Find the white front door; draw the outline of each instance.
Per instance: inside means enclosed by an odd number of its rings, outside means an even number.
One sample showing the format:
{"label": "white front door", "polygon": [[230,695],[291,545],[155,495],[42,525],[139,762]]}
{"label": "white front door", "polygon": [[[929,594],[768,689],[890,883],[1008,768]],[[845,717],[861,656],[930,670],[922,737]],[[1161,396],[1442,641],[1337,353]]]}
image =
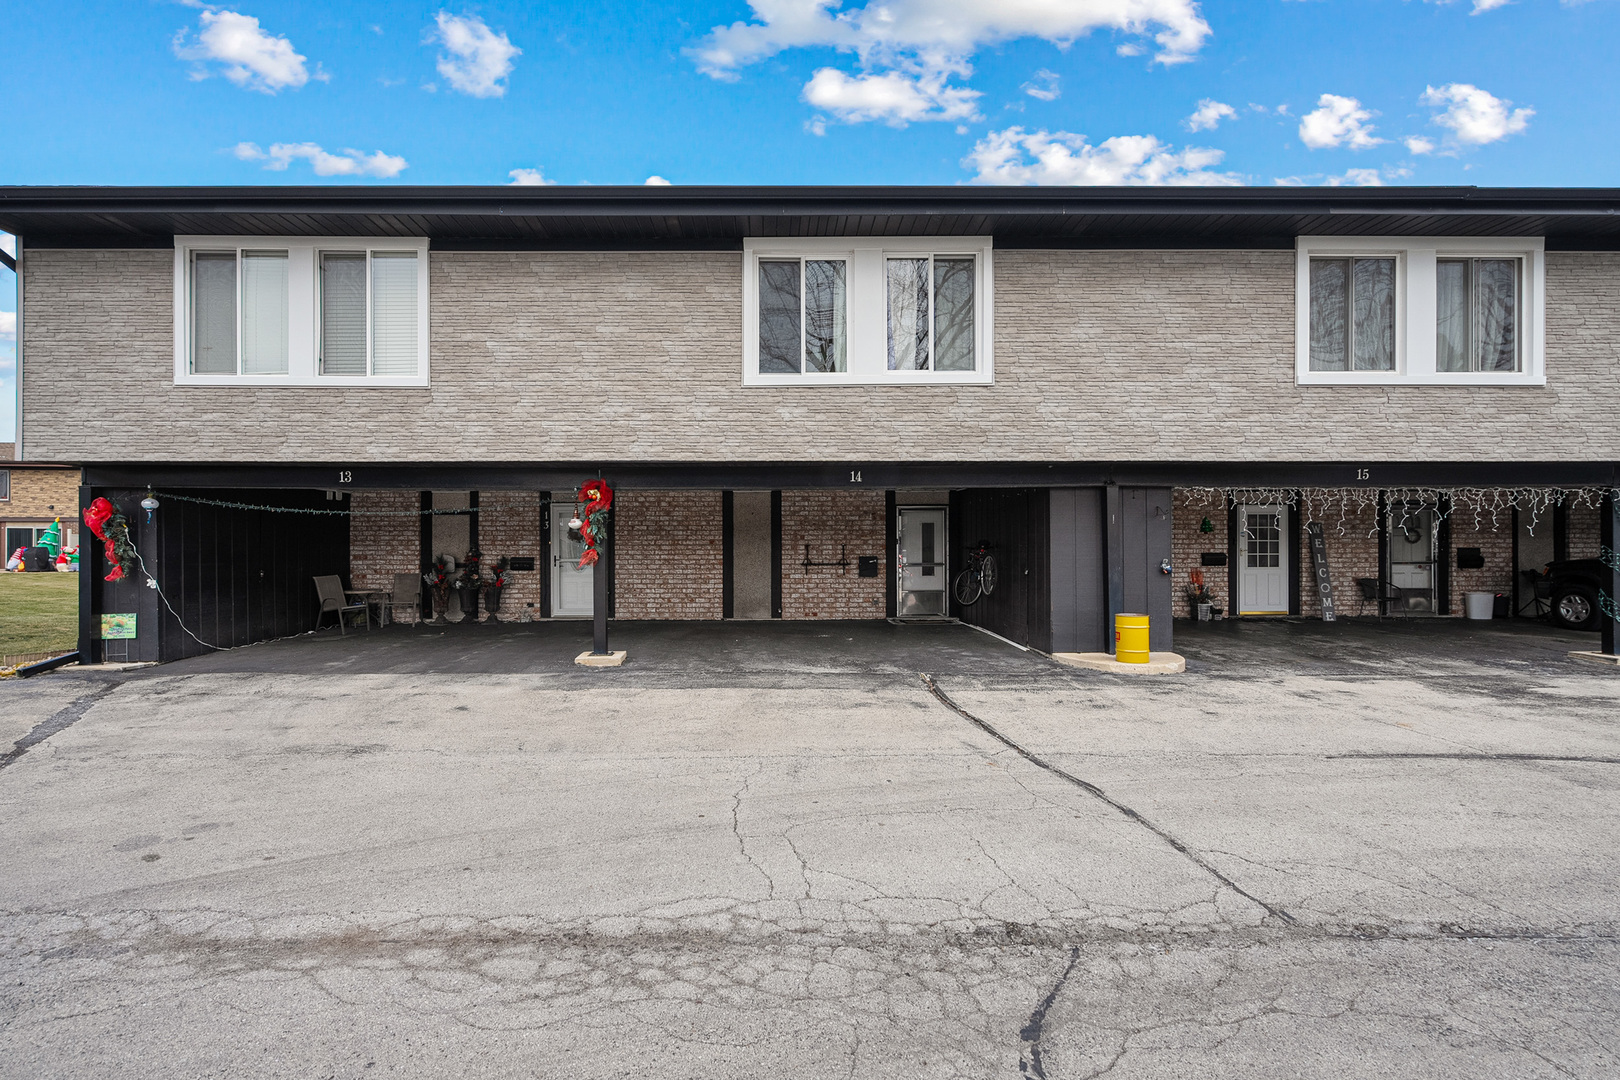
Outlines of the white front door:
{"label": "white front door", "polygon": [[1289,559],[1286,544],[1287,507],[1280,505],[1244,505],[1238,511],[1239,613],[1243,615],[1285,615],[1289,613]]}
{"label": "white front door", "polygon": [[898,510],[898,586],[897,613],[899,617],[939,617],[947,614],[946,510],[942,507],[909,507]]}
{"label": "white front door", "polygon": [[567,523],[573,515],[572,503],[554,504],[551,510],[551,548],[552,556],[551,581],[552,617],[591,617],[594,612],[594,565],[579,569],[578,563],[585,550],[584,540],[571,540],[568,535]]}
{"label": "white front door", "polygon": [[1399,591],[1391,606],[1397,612],[1434,612],[1436,547],[1434,515],[1430,507],[1413,503],[1396,503],[1389,508],[1389,534],[1388,538],[1389,580]]}

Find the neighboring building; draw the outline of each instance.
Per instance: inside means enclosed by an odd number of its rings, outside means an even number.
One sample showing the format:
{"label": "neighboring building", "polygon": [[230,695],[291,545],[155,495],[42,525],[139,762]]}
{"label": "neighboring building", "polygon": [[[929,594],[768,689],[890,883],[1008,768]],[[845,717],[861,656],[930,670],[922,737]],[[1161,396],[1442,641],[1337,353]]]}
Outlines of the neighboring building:
{"label": "neighboring building", "polygon": [[57,464],[15,461],[14,443],[0,443],[0,534],[5,540],[4,559],[8,559],[18,548],[32,547],[51,524],[60,518],[66,546],[76,546],[78,532],[79,470]]}
{"label": "neighboring building", "polygon": [[[372,589],[470,547],[534,562],[514,574],[502,614],[565,617],[591,613],[591,581],[562,532],[577,484],[600,474],[618,489],[613,543],[604,564],[616,619],[827,619],[956,616],[1047,651],[1107,648],[1111,612],[1155,614],[1155,648],[1168,648],[1191,570],[1201,571],[1217,604],[1253,616],[1320,613],[1306,526],[1320,522],[1339,612],[1459,615],[1467,591],[1519,594],[1521,570],[1611,547],[1620,438],[1620,192],[1610,190],[1350,189],[347,188],[0,189],[0,227],[19,235],[20,456],[85,461],[85,498],[106,494],[130,517],[143,557],[193,634],[232,645],[309,626],[318,572]],[[136,580],[106,584],[85,574],[83,647],[92,649],[97,612],[139,612],[135,658],[170,658],[202,649]],[[993,543],[1002,577],[994,594],[964,607],[947,589],[972,542]],[[163,505],[147,524],[137,504],[150,487]],[[1362,606],[1357,579],[1373,581],[1378,597]]]}

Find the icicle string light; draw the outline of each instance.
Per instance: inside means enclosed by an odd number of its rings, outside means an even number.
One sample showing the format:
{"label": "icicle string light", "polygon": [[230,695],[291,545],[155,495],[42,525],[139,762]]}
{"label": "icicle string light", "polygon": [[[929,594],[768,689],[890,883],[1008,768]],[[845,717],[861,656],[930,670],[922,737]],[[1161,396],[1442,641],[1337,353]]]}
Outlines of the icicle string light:
{"label": "icicle string light", "polygon": [[1493,533],[1510,524],[1514,508],[1527,515],[1527,531],[1533,536],[1538,523],[1557,506],[1598,508],[1607,490],[1600,487],[1485,487],[1326,488],[1234,487],[1197,486],[1178,489],[1187,505],[1234,507],[1245,504],[1289,506],[1312,520],[1330,521],[1337,511],[1337,534],[1345,537],[1351,515],[1360,516],[1372,510],[1375,522],[1367,536],[1377,535],[1376,513],[1382,496],[1391,527],[1399,528],[1421,512],[1433,511],[1439,521],[1465,512],[1471,514],[1475,532],[1482,531],[1487,519]]}

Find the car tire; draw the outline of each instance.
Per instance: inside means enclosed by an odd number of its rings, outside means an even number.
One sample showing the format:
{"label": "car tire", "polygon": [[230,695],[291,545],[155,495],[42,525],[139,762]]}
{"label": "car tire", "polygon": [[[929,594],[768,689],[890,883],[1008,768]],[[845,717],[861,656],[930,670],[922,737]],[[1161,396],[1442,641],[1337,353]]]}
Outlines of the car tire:
{"label": "car tire", "polygon": [[1596,593],[1584,585],[1571,584],[1554,588],[1551,599],[1551,621],[1556,625],[1570,630],[1591,631],[1598,629],[1601,614]]}

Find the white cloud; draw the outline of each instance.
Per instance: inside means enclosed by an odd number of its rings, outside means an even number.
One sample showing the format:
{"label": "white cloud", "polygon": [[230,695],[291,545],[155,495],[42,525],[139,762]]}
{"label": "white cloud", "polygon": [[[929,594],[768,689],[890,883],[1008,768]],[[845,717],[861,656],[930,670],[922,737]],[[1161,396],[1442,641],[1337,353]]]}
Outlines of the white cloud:
{"label": "white cloud", "polygon": [[1436,145],[1432,139],[1420,136],[1409,136],[1404,139],[1404,143],[1409,153],[1416,155],[1426,155],[1434,152]]}
{"label": "white cloud", "polygon": [[14,342],[16,338],[16,314],[12,311],[0,311],[0,342]]}
{"label": "white cloud", "polygon": [[510,186],[545,186],[554,184],[557,182],[544,178],[542,168],[518,168],[509,171]]}
{"label": "white cloud", "polygon": [[1471,14],[1476,15],[1506,6],[1512,0],[1474,0],[1474,4]]}
{"label": "white cloud", "polygon": [[644,182],[644,186],[672,186],[670,181],[658,175],[651,175]]}
{"label": "white cloud", "polygon": [[308,142],[297,144],[275,143],[266,150],[251,142],[242,142],[232,150],[239,160],[265,162],[264,169],[284,172],[294,160],[307,160],[317,176],[367,176],[383,178],[395,177],[408,166],[403,157],[386,154],[380,151],[368,154],[352,149],[344,149],[338,154],[329,153],[316,143]]}
{"label": "white cloud", "polygon": [[850,76],[830,67],[817,70],[803,89],[803,100],[847,123],[882,121],[896,127],[917,121],[947,121],[978,118],[976,104],[980,92],[946,85],[947,73],[926,73],[916,77],[898,72]]}
{"label": "white cloud", "polygon": [[[200,27],[194,44],[188,44],[185,30],[175,38],[175,52],[183,59],[222,64],[224,76],[237,86],[272,94],[282,89],[302,87],[311,77],[305,65],[306,57],[297,53],[287,37],[274,36],[262,29],[257,18],[231,11],[203,10],[199,16]],[[195,78],[207,78],[207,68],[200,68]]]}
{"label": "white cloud", "polygon": [[1366,149],[1386,141],[1373,135],[1374,127],[1368,123],[1375,114],[1363,108],[1358,99],[1331,94],[1322,94],[1318,100],[1318,108],[1304,115],[1301,119],[1298,131],[1301,141],[1310,149],[1335,148],[1345,144],[1352,149]]}
{"label": "white cloud", "polygon": [[1434,123],[1451,130],[1448,140],[1462,146],[1478,146],[1497,141],[1526,130],[1535,110],[1523,107],[1509,112],[1510,101],[1498,98],[1471,84],[1453,83],[1437,88],[1427,87],[1420,103],[1433,107],[1445,107],[1444,111],[1434,117]]}
{"label": "white cloud", "polygon": [[1043,101],[1050,101],[1055,100],[1061,95],[1060,84],[1060,77],[1055,73],[1046,69],[1037,70],[1030,80],[1022,85],[1021,89],[1030,96]]}
{"label": "white cloud", "polygon": [[857,53],[863,65],[897,66],[905,59],[923,61],[966,58],[981,46],[1031,36],[1062,45],[1102,28],[1138,36],[1150,34],[1159,47],[1156,59],[1166,64],[1190,60],[1211,33],[1194,0],[1003,0],[995,4],[972,0],[871,0],[866,6],[839,11],[838,0],[749,0],[756,21],[714,28],[698,47],[688,51],[701,71],[719,78],[734,78],[737,69],[794,47],[830,47]]}
{"label": "white cloud", "polygon": [[963,164],[976,170],[975,183],[1007,185],[1066,185],[1087,186],[1110,185],[1197,185],[1236,186],[1244,181],[1239,175],[1209,171],[1225,157],[1220,150],[1190,147],[1178,152],[1152,136],[1117,136],[1092,147],[1084,136],[1065,132],[1027,131],[1018,126],[991,132],[977,143]]}
{"label": "white cloud", "polygon": [[[1384,186],[1384,181],[1378,170],[1370,168],[1352,168],[1342,175],[1322,175],[1278,177],[1273,181],[1276,185],[1293,187],[1314,185],[1334,187],[1343,186]],[[1411,175],[1406,170],[1397,170],[1394,175],[1401,177]]]}
{"label": "white cloud", "polygon": [[455,90],[471,96],[483,98],[503,96],[507,88],[502,82],[513,70],[513,60],[522,51],[512,44],[505,33],[495,33],[478,16],[454,16],[441,10],[436,17],[437,32],[430,35],[430,39],[443,45],[447,52],[440,55],[436,68]]}
{"label": "white cloud", "polygon": [[1232,106],[1206,98],[1201,100],[1193,113],[1183,122],[1188,131],[1214,130],[1223,119],[1235,119],[1238,113]]}
{"label": "white cloud", "polygon": [[4,233],[0,233],[0,250],[4,250],[9,255],[15,256],[16,252],[16,243],[15,236]]}

